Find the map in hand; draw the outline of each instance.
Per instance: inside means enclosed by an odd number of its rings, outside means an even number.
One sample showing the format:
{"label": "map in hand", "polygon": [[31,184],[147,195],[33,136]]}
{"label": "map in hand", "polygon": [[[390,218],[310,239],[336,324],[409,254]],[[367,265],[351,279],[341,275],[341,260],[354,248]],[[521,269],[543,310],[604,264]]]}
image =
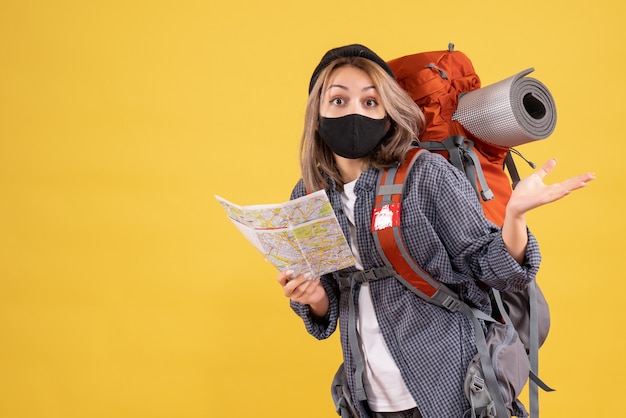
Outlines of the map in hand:
{"label": "map in hand", "polygon": [[315,277],[354,265],[355,260],[326,194],[323,189],[303,197],[283,203],[262,205],[238,206],[219,196],[215,196],[225,210],[230,220],[257,249],[280,271],[293,270],[296,275],[310,273]]}

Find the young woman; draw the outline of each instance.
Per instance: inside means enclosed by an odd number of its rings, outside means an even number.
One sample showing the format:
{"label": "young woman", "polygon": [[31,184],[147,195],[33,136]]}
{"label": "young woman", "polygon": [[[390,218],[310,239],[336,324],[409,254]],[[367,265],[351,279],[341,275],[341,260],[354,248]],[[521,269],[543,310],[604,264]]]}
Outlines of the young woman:
{"label": "young woman", "polygon": [[[278,275],[278,280],[293,309],[303,320],[308,332],[318,339],[327,338],[340,326],[344,362],[353,399],[366,399],[356,404],[360,417],[461,417],[470,408],[463,392],[463,382],[468,365],[476,350],[473,325],[463,313],[453,313],[423,301],[393,277],[343,288],[332,274],[311,280],[303,275],[294,278],[288,270]],[[301,149],[302,178],[291,193],[293,198],[324,188],[358,262],[349,272],[385,266],[376,250],[370,229],[378,170],[398,164],[415,141],[425,122],[422,113],[406,92],[398,85],[385,61],[363,45],[349,45],[328,51],[314,71],[310,84]],[[474,191],[464,175],[439,155],[422,151],[408,176],[402,206],[402,234],[411,256],[436,279],[448,285],[467,303],[489,313],[491,308],[487,294],[477,285],[477,280],[504,291],[522,290],[534,278],[540,264],[540,252],[536,241],[526,226],[525,215],[529,210],[559,199],[593,179],[590,172],[547,187],[542,180],[557,164],[551,159],[539,170],[518,184],[508,204],[504,224],[501,228],[486,220]],[[351,308],[357,318],[351,322]],[[356,332],[348,328],[355,323]],[[359,364],[365,365],[359,374]]]}

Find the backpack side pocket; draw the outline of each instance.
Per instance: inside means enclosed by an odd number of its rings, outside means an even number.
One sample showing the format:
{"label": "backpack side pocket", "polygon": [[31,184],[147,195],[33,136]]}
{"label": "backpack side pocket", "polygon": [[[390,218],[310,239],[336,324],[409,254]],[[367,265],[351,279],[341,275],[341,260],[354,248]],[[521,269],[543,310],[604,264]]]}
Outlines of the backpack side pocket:
{"label": "backpack side pocket", "polygon": [[[523,344],[513,326],[500,323],[491,323],[486,339],[487,346],[490,357],[490,364],[495,373],[498,385],[498,390],[510,415],[514,413],[513,406],[521,392],[529,378],[530,368],[529,360]],[[488,392],[495,389],[484,386],[484,375],[479,354],[476,354],[469,364],[464,384],[465,394],[476,414],[471,416],[484,417],[496,416],[493,410],[493,396]]]}

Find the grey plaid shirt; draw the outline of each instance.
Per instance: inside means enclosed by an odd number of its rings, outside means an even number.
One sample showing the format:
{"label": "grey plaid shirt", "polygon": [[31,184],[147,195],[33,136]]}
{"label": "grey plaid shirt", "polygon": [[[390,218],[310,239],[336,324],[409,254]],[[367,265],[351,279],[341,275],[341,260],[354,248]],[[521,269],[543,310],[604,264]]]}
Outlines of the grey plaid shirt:
{"label": "grey plaid shirt", "polygon": [[[506,251],[500,229],[485,218],[476,194],[464,175],[438,154],[422,152],[408,176],[402,206],[401,231],[408,250],[414,259],[435,278],[448,285],[467,303],[490,313],[489,295],[476,284],[479,280],[502,291],[522,290],[535,276],[541,259],[537,243],[530,231],[524,264],[520,266]],[[424,418],[447,418],[462,417],[469,405],[463,392],[463,383],[468,364],[476,352],[473,325],[463,313],[453,313],[423,301],[394,278],[371,281],[370,288],[375,311],[386,343],[421,413]],[[321,278],[330,300],[330,310],[324,321],[312,319],[308,306],[292,302],[291,307],[303,320],[308,332],[318,339],[328,338],[339,326],[346,370],[354,372],[354,364],[348,340],[348,312],[349,298],[353,298],[358,313],[358,283],[351,294],[348,287],[341,289],[330,274]],[[362,173],[356,184],[355,216],[358,246],[364,269],[385,266],[377,252],[370,230],[378,170],[371,168]],[[346,237],[350,239],[348,221],[343,211],[339,192],[332,186],[326,191]],[[292,191],[292,199],[305,195],[306,191],[301,180]],[[348,378],[354,398],[354,373],[348,372]],[[357,406],[363,418],[368,416],[365,403]]]}

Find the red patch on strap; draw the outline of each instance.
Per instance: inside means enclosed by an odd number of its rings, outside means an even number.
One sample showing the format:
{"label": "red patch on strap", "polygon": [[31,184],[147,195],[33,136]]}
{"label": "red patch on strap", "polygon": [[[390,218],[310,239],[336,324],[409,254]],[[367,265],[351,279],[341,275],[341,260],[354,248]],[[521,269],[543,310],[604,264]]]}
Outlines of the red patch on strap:
{"label": "red patch on strap", "polygon": [[391,204],[387,204],[380,207],[375,208],[373,212],[371,230],[376,231],[382,230],[387,228],[399,226],[400,222],[400,211],[401,203],[393,203]]}

